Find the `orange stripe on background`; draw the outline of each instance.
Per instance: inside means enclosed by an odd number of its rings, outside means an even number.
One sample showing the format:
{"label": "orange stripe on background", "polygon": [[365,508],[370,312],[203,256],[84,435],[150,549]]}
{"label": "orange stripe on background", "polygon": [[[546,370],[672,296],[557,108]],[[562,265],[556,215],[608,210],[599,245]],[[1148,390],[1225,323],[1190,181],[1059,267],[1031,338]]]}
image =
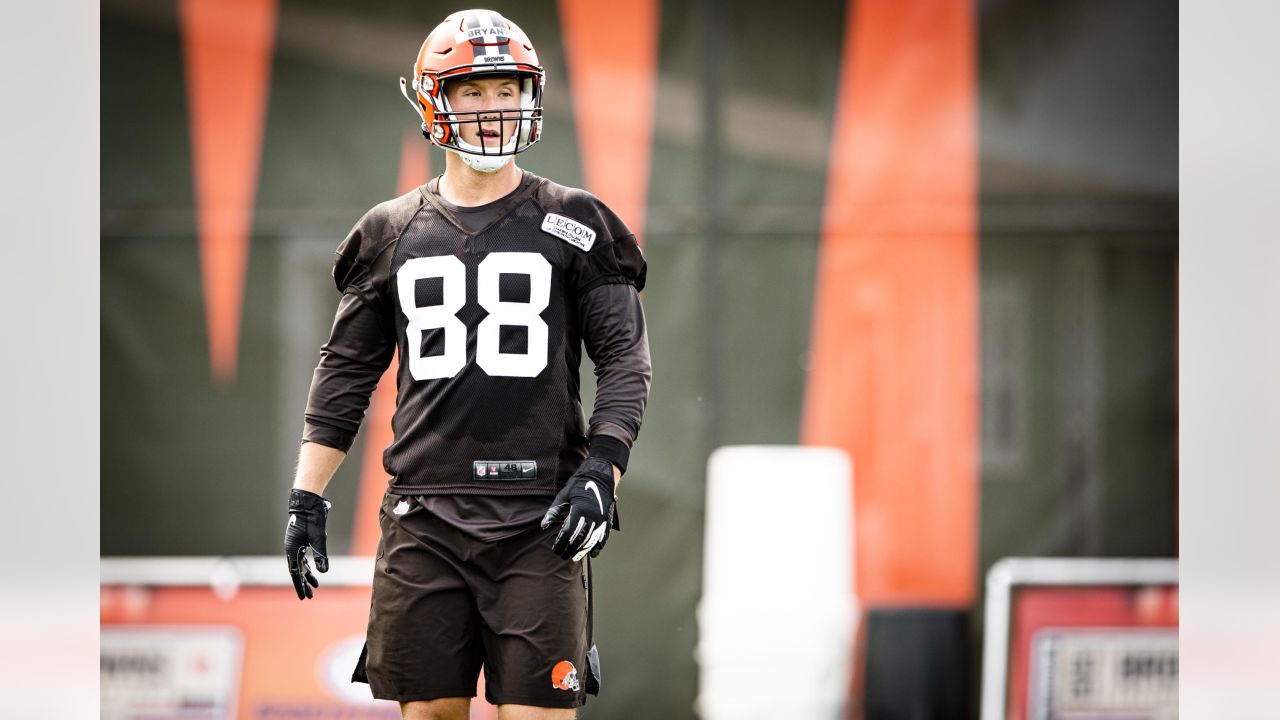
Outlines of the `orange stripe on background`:
{"label": "orange stripe on background", "polygon": [[[380,505],[390,479],[383,466],[383,452],[393,441],[391,420],[396,404],[396,378],[398,363],[398,352],[379,381],[373,394],[361,434],[364,448],[354,512],[353,530],[350,555],[374,556],[380,535],[378,518]],[[425,183],[431,176],[429,145],[416,127],[402,136],[396,195],[402,195]]]}
{"label": "orange stripe on background", "polygon": [[234,382],[253,207],[256,192],[277,11],[276,0],[179,0],[179,15],[183,42],[191,132],[197,223],[212,377],[223,385]]}
{"label": "orange stripe on background", "polygon": [[404,133],[401,139],[401,153],[396,190],[396,195],[403,195],[425,183],[431,178],[430,151],[431,146],[416,125]]}
{"label": "orange stripe on background", "polygon": [[807,444],[840,446],[851,453],[855,466],[856,592],[868,604],[969,604],[975,591],[978,484],[977,480],[978,348],[976,214],[976,100],[972,3],[960,0],[849,0],[821,243],[802,441]]}
{"label": "orange stripe on background", "polygon": [[656,0],[618,0],[606,3],[595,0],[558,0],[563,38],[586,188],[609,205],[643,243],[648,182],[650,170],[657,59],[659,4]]}

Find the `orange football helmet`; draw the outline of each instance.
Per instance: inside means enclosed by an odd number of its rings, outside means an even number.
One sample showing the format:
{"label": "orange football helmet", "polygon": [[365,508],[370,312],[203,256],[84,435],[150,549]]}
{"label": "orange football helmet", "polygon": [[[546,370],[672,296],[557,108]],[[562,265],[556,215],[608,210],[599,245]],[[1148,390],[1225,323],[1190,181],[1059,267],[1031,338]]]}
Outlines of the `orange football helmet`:
{"label": "orange football helmet", "polygon": [[[519,27],[495,11],[474,9],[452,13],[428,35],[418,54],[411,83],[404,78],[400,79],[402,93],[421,117],[423,134],[434,144],[457,153],[473,168],[490,173],[506,164],[514,154],[521,152],[540,140],[542,125],[542,97],[545,75],[531,42]],[[445,82],[482,75],[515,76],[520,92],[520,109],[459,112],[451,108],[444,89]],[[516,129],[509,141],[497,148],[471,144],[462,139],[459,130],[463,123],[480,123],[482,113],[489,120],[516,121]],[[416,98],[409,95],[408,85],[414,90]]]}
{"label": "orange football helmet", "polygon": [[577,671],[574,665],[570,662],[566,660],[561,660],[553,667],[551,679],[553,687],[558,689],[576,691],[579,689],[579,681]]}

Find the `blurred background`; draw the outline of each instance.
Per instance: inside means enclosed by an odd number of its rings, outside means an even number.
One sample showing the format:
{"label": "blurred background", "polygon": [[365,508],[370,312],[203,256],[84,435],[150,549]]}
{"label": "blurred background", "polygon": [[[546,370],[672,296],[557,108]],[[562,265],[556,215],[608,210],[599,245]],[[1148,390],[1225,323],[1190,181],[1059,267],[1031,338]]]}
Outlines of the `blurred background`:
{"label": "blurred background", "polygon": [[[648,412],[621,495],[627,524],[596,565],[596,637],[604,658],[605,690],[583,717],[693,718],[699,683],[697,611],[703,592],[709,458],[717,447],[747,445],[836,447],[852,466],[846,557],[858,614],[841,713],[851,716],[962,717],[978,715],[985,576],[1001,557],[1173,558],[1177,548],[1178,21],[1171,1],[804,0],[793,3],[533,0],[489,4],[527,31],[547,72],[545,139],[517,160],[524,169],[599,194],[638,232],[650,267],[645,297],[655,374]],[[336,246],[366,209],[443,171],[442,151],[428,147],[397,89],[427,32],[456,5],[262,0],[104,0],[101,6],[101,553],[104,558],[277,556],[308,384],[339,299],[329,274]],[[318,602],[299,607],[290,590],[245,588],[171,600],[147,581],[113,582],[104,571],[103,626],[190,622],[239,626],[245,673],[232,717],[268,717],[311,707],[315,717],[386,717],[386,708],[345,709],[337,695],[275,697],[248,679],[255,642],[252,606],[299,624],[328,612],[361,633],[368,601],[322,586]],[[371,556],[389,402],[381,396],[331,489],[330,553]],[[804,538],[807,477],[781,472],[754,531],[805,555],[825,552]],[[803,609],[807,579],[788,564],[760,562],[759,575]],[[103,678],[138,667],[103,662]]]}

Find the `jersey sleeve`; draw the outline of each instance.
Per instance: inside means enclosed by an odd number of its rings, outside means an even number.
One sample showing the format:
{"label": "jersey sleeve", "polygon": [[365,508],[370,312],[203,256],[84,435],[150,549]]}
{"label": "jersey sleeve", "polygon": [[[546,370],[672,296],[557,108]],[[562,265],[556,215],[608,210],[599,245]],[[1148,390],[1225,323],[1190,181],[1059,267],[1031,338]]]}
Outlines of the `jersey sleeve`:
{"label": "jersey sleeve", "polygon": [[379,206],[366,214],[353,228],[337,249],[332,274],[337,289],[343,293],[354,293],[373,309],[387,311],[384,300],[386,294],[391,256],[392,239],[387,237],[387,219]]}
{"label": "jersey sleeve", "polygon": [[631,447],[638,435],[651,384],[652,369],[644,315],[637,287],[627,282],[604,282],[580,297],[579,312],[586,350],[595,365],[597,388],[595,403],[588,430],[591,455],[607,458],[625,473]]}
{"label": "jersey sleeve", "polygon": [[355,291],[347,291],[341,299],[329,339],[321,349],[320,361],[314,372],[305,413],[304,441],[314,442],[347,452],[353,443],[369,404],[371,394],[393,358],[395,344],[380,314]]}
{"label": "jersey sleeve", "polygon": [[353,443],[370,401],[370,395],[393,357],[395,345],[392,308],[387,301],[391,250],[394,244],[394,226],[389,222],[386,204],[372,209],[355,226],[337,249],[332,274],[337,289],[343,293],[337,310],[329,339],[321,348],[319,363],[314,371],[305,414],[304,441],[314,442],[347,451]]}
{"label": "jersey sleeve", "polygon": [[591,455],[608,459],[625,472],[631,447],[638,434],[649,391],[652,373],[644,315],[639,296],[646,283],[647,265],[634,234],[620,217],[594,195],[582,190],[557,186],[552,210],[595,232],[591,245],[565,242],[567,283],[577,298],[579,322],[586,351],[594,363],[597,380],[596,399],[588,430]]}
{"label": "jersey sleeve", "polygon": [[643,290],[646,282],[647,264],[635,236],[621,219],[605,204],[590,194],[580,191],[581,195],[565,205],[570,218],[584,222],[596,232],[596,238],[590,249],[585,252],[571,246],[565,246],[571,254],[570,281],[579,296],[586,295],[599,286],[609,284],[629,285],[637,291]]}

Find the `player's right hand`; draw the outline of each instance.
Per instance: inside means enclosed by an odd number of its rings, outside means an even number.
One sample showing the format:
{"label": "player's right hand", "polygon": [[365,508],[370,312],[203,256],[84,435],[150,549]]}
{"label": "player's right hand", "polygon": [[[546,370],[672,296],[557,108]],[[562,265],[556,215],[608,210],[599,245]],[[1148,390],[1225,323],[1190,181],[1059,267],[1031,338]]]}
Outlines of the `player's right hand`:
{"label": "player's right hand", "polygon": [[289,519],[286,529],[284,546],[289,572],[296,592],[300,600],[313,597],[313,587],[319,587],[318,580],[312,572],[305,555],[307,548],[311,548],[316,567],[322,574],[328,570],[326,519],[331,503],[315,493],[295,488],[291,490],[288,505]]}

